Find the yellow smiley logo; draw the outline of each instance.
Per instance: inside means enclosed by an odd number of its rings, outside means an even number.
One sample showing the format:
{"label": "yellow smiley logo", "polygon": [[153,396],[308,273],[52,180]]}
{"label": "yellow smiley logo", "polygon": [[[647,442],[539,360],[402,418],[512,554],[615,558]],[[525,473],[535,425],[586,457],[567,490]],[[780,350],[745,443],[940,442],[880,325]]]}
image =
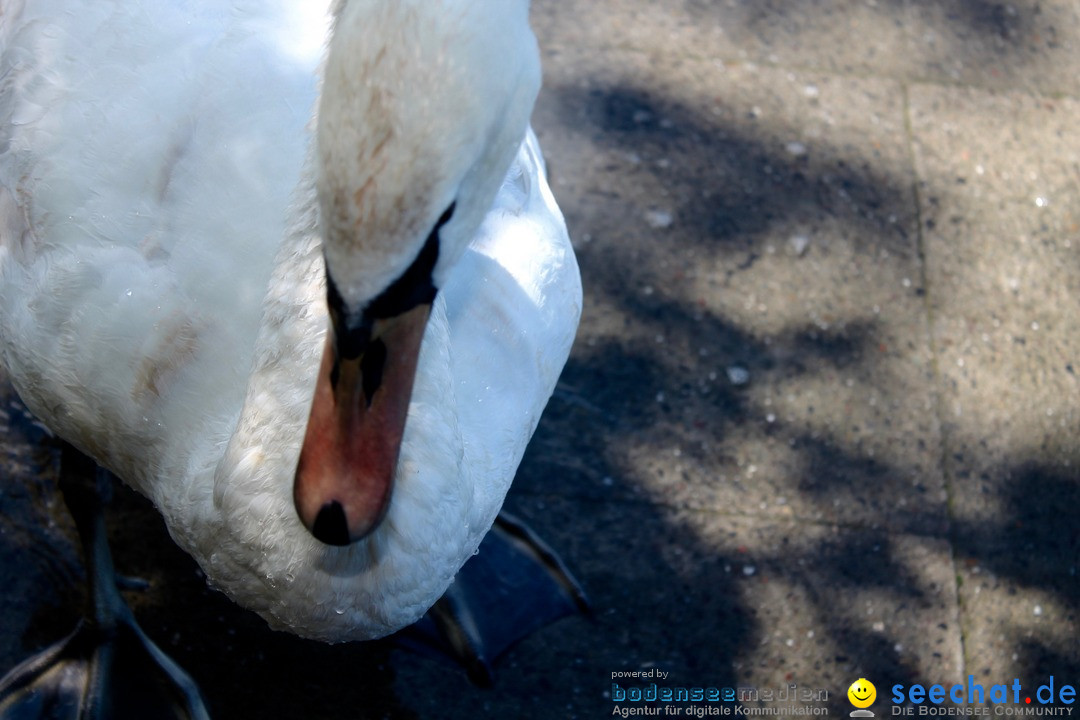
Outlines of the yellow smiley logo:
{"label": "yellow smiley logo", "polygon": [[866,708],[873,704],[876,698],[876,688],[872,683],[864,678],[860,678],[848,688],[848,697],[853,706],[857,708]]}

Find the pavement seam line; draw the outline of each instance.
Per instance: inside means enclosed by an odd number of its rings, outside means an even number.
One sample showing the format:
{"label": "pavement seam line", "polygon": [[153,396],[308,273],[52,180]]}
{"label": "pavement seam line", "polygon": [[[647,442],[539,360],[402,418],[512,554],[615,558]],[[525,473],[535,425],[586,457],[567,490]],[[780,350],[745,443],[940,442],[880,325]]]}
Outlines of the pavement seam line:
{"label": "pavement seam line", "polygon": [[963,609],[961,604],[959,567],[956,551],[954,504],[954,489],[955,469],[952,462],[950,425],[946,422],[944,407],[944,379],[941,371],[939,351],[935,330],[935,319],[930,282],[923,213],[922,194],[920,189],[921,177],[917,160],[910,94],[911,84],[905,81],[900,83],[901,88],[903,120],[908,159],[913,175],[912,192],[916,222],[916,245],[919,264],[920,280],[923,291],[922,299],[928,347],[930,352],[930,369],[933,382],[934,410],[937,422],[940,453],[939,463],[946,495],[946,526],[945,538],[948,543],[953,583],[952,588],[954,613],[952,620],[956,625],[959,637],[960,665],[957,669],[961,678],[966,677],[968,664],[967,642]]}

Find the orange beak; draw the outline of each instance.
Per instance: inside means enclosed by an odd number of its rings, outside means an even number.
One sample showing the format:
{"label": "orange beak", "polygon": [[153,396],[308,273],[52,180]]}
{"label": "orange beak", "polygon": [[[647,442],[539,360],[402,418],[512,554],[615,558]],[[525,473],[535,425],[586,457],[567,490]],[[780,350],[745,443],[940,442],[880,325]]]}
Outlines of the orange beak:
{"label": "orange beak", "polygon": [[389,507],[422,339],[432,305],[424,303],[394,317],[373,321],[370,336],[355,357],[342,357],[337,332],[329,331],[315,389],[313,402],[294,482],[294,502],[303,523],[319,541],[332,545],[347,545],[368,535],[379,525]]}

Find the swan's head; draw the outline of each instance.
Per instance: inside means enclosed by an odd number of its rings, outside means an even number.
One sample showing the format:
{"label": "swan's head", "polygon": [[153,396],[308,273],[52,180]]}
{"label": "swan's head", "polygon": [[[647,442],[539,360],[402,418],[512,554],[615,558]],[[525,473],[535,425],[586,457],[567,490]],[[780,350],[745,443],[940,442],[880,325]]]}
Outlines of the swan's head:
{"label": "swan's head", "polygon": [[302,522],[320,541],[343,546],[364,537],[378,525],[389,505],[420,347],[433,299],[483,219],[523,138],[539,85],[539,59],[527,18],[528,0],[340,0],[335,7],[335,26],[329,48],[317,124],[317,184],[331,322],[294,484],[294,500]]}

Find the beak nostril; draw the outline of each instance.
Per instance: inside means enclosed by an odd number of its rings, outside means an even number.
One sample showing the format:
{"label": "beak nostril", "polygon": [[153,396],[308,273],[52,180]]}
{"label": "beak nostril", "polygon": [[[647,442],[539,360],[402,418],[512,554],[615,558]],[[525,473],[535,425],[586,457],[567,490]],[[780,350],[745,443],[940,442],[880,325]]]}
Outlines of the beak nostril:
{"label": "beak nostril", "polygon": [[338,501],[334,500],[323,505],[319,512],[311,529],[312,535],[320,541],[328,545],[343,546],[350,544],[350,539],[347,521],[343,507]]}
{"label": "beak nostril", "polygon": [[361,364],[363,390],[367,406],[371,407],[374,394],[382,384],[383,372],[387,356],[387,349],[385,344],[381,339],[377,338],[370,343],[364,354]]}

